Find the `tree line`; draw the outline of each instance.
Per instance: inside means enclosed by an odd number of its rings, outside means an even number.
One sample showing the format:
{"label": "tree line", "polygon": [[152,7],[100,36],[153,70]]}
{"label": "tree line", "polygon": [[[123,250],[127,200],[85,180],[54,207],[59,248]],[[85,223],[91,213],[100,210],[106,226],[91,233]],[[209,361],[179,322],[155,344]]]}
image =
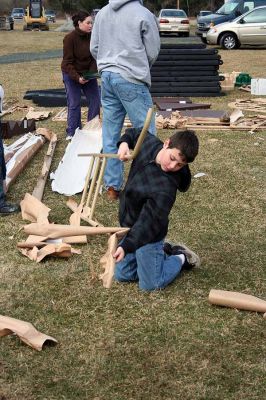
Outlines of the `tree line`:
{"label": "tree line", "polygon": [[[157,15],[161,8],[177,8],[178,3],[180,8],[185,10],[189,16],[194,17],[201,10],[217,10],[224,2],[224,0],[154,0],[144,0],[144,5],[151,11]],[[107,4],[108,4],[108,0],[43,0],[43,4],[46,9],[52,9],[59,13],[65,13],[70,14],[79,9],[84,9],[90,11],[96,8],[101,8]],[[13,7],[21,7],[26,8],[29,3],[29,0],[0,0],[0,13],[10,13]]]}

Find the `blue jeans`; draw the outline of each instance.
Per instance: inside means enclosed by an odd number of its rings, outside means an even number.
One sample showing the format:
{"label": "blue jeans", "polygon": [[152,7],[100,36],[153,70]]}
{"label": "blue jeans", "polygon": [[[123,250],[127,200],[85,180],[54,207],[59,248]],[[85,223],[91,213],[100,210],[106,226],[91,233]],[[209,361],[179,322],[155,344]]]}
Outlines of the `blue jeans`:
{"label": "blue jeans", "polygon": [[151,243],[141,247],[134,253],[127,254],[123,260],[116,264],[115,279],[121,282],[130,282],[139,280],[139,288],[143,290],[148,290],[148,291],[165,288],[169,284],[179,275],[182,267],[182,261],[176,256],[167,256],[163,250],[163,245],[164,241],[158,241],[160,242]]}
{"label": "blue jeans", "polygon": [[[142,128],[149,108],[153,106],[151,95],[147,84],[135,84],[126,80],[119,74],[106,71],[101,73],[101,98],[103,110],[103,153],[117,153],[117,143],[120,138],[121,132],[126,114],[127,114],[134,128]],[[123,163],[119,160],[115,159],[111,159],[107,161],[104,178],[105,188],[112,187],[117,190],[120,190],[123,183]],[[149,128],[151,134],[156,135],[155,118],[154,115]]]}
{"label": "blue jeans", "polygon": [[74,135],[76,129],[82,127],[81,122],[81,97],[82,91],[86,98],[89,110],[88,109],[87,121],[89,121],[95,117],[95,116],[100,114],[100,95],[98,86],[97,79],[90,79],[87,83],[83,85],[77,82],[70,78],[68,74],[63,72],[63,81],[65,86],[66,92],[68,112],[67,123],[67,130],[66,128],[67,135],[72,136]]}

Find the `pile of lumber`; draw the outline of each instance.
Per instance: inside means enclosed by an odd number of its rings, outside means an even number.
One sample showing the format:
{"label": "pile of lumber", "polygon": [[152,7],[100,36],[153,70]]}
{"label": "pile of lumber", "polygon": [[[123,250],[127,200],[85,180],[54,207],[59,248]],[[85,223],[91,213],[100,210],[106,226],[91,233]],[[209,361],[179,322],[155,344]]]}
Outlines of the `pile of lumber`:
{"label": "pile of lumber", "polygon": [[257,98],[253,99],[237,99],[233,102],[229,103],[228,105],[230,108],[246,110],[246,111],[255,112],[266,113],[266,99],[264,98]]}
{"label": "pile of lumber", "polygon": [[195,128],[193,129],[204,127],[211,128],[215,127],[228,126],[230,125],[230,117],[228,113],[224,111],[208,110],[185,110],[183,111],[158,111],[156,115],[156,127],[159,129],[167,128],[171,129],[178,128]]}

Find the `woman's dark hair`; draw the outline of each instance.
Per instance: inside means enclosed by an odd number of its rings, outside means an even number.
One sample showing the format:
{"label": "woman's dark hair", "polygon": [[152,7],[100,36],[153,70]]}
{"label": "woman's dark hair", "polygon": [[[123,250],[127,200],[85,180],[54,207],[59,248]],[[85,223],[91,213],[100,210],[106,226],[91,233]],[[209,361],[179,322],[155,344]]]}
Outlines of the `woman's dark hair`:
{"label": "woman's dark hair", "polygon": [[90,16],[90,13],[86,11],[81,10],[80,9],[77,13],[72,16],[72,19],[74,27],[77,27],[79,21],[82,22],[89,16]]}
{"label": "woman's dark hair", "polygon": [[186,130],[182,131],[179,131],[175,133],[170,137],[169,142],[169,148],[176,148],[180,151],[186,162],[191,163],[189,162],[195,161],[194,160],[198,153],[199,147],[199,142],[195,132],[192,130]]}

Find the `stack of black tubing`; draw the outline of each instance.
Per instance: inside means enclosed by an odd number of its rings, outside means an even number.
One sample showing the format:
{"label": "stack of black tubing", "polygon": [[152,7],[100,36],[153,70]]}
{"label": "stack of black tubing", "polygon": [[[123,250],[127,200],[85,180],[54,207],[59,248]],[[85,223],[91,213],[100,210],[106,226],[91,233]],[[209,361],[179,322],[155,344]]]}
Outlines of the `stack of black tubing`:
{"label": "stack of black tubing", "polygon": [[[34,104],[44,107],[63,107],[67,105],[67,102],[65,88],[61,88],[59,89],[36,90],[28,91],[26,92],[23,98],[27,100],[32,100]],[[86,96],[82,95],[81,100],[81,106],[87,106],[87,102],[85,97]]]}
{"label": "stack of black tubing", "polygon": [[172,97],[179,96],[202,97],[213,97],[222,95],[220,82],[224,77],[219,76],[219,66],[223,64],[217,49],[207,48],[205,44],[201,43],[197,44],[162,44],[160,52],[158,57],[151,69],[151,93],[153,97],[163,97],[168,96]]}

